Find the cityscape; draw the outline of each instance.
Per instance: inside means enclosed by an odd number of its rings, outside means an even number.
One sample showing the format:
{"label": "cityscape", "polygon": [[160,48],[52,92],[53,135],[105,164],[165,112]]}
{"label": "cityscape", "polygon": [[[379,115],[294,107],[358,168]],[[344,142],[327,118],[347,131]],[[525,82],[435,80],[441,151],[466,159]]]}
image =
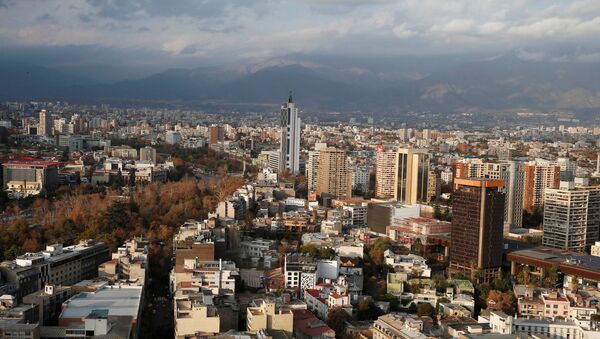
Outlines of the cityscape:
{"label": "cityscape", "polygon": [[0,339],[135,339],[140,338],[213,339],[600,339],[600,49],[600,4],[588,0],[549,3],[437,1],[279,1],[275,2],[197,1],[4,1],[0,0],[0,185]]}

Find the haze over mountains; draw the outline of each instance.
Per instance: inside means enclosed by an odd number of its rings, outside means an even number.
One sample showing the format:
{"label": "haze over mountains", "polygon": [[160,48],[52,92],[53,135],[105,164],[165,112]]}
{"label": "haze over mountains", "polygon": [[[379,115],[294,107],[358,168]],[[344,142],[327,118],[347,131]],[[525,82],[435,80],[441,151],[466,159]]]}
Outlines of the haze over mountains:
{"label": "haze over mountains", "polygon": [[290,88],[305,108],[326,110],[378,110],[385,112],[430,110],[435,111],[524,109],[543,110],[592,110],[600,108],[600,52],[586,50],[578,45],[559,48],[545,49],[521,48],[499,55],[404,56],[400,57],[372,58],[308,55],[298,54],[264,60],[190,69],[170,69],[137,79],[106,83],[99,77],[94,79],[75,72],[10,61],[0,62],[0,71],[5,80],[0,82],[0,99],[60,99],[84,101],[211,101],[233,103],[279,103]]}

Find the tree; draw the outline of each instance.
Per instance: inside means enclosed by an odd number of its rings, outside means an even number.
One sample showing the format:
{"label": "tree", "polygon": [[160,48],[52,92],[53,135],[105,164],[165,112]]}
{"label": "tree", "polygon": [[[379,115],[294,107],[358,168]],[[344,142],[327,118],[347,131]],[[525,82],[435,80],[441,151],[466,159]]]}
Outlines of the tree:
{"label": "tree", "polygon": [[438,274],[433,277],[433,286],[436,288],[437,292],[445,293],[448,286],[447,279],[442,274]]}
{"label": "tree", "polygon": [[371,299],[362,299],[358,304],[356,318],[361,321],[366,320],[376,320],[380,316],[382,312],[375,304]]}
{"label": "tree", "polygon": [[530,279],[530,269],[528,265],[524,265],[520,272],[517,275],[517,281],[518,283],[523,285],[527,285],[531,282]]}
{"label": "tree", "polygon": [[340,307],[334,307],[329,311],[327,321],[327,325],[336,332],[336,338],[342,338],[346,328],[346,321],[350,320],[351,316],[343,309]]}
{"label": "tree", "polygon": [[427,303],[422,303],[417,306],[417,315],[420,317],[426,316],[433,317],[435,309],[434,308],[431,304]]}
{"label": "tree", "polygon": [[559,265],[555,263],[547,272],[544,278],[543,282],[543,286],[547,288],[552,288],[556,287],[560,272]]}
{"label": "tree", "polygon": [[516,308],[514,295],[511,293],[506,293],[496,290],[491,290],[488,295],[487,302],[488,308],[495,310],[502,311],[508,315],[514,315]]}

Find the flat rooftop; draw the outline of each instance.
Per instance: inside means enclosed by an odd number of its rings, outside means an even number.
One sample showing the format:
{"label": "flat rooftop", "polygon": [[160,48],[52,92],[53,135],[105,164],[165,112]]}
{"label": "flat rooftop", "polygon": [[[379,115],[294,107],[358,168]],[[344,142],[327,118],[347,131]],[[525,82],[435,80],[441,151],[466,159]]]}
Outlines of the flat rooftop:
{"label": "flat rooftop", "polygon": [[107,310],[107,315],[116,316],[130,316],[136,319],[139,311],[143,288],[140,286],[106,286],[94,292],[81,292],[65,302],[63,308],[60,318],[75,318],[80,319],[85,317],[92,313],[96,313],[100,310]]}
{"label": "flat rooftop", "polygon": [[558,265],[560,271],[566,274],[575,275],[594,280],[600,281],[600,257],[591,256],[585,253],[576,252],[541,246],[511,251],[506,252],[508,261],[544,268],[549,268],[554,265]]}

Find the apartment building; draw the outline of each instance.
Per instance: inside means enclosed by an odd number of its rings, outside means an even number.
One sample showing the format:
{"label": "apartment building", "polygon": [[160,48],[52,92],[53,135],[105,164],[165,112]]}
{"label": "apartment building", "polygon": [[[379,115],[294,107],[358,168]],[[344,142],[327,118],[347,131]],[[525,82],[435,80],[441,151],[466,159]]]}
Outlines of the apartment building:
{"label": "apartment building", "polygon": [[257,299],[252,301],[247,308],[246,317],[247,331],[254,332],[262,330],[280,330],[291,336],[293,332],[294,317],[292,311],[289,306],[277,304],[276,301],[264,299]]}

